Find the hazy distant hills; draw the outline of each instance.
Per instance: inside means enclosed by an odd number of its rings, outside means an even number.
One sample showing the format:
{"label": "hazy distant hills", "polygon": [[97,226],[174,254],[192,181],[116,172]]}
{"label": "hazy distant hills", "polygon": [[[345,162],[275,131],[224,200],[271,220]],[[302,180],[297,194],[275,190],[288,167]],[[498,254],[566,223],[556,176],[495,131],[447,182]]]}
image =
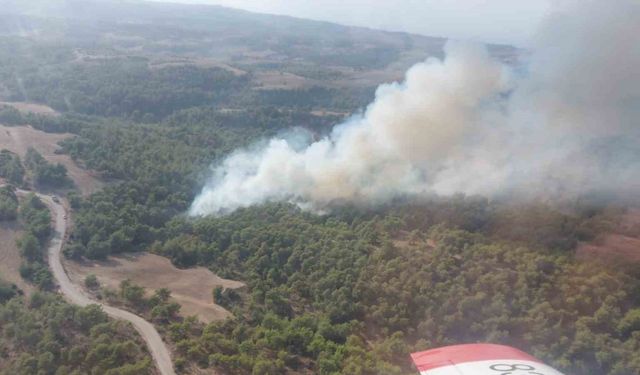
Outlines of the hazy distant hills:
{"label": "hazy distant hills", "polygon": [[[165,59],[177,55],[182,58],[211,59],[216,61],[197,60],[201,64],[227,63],[243,71],[274,71],[292,74],[278,86],[293,87],[335,84],[362,86],[374,86],[382,82],[399,79],[409,66],[430,56],[440,57],[446,39],[344,26],[330,23],[298,19],[290,17],[259,14],[217,6],[189,5],[135,1],[40,0],[26,2],[17,0],[2,0],[0,9],[0,33],[56,40],[63,39],[86,51],[92,49],[110,49],[113,53]],[[490,46],[492,53],[507,61],[513,61],[518,51],[510,46]],[[264,83],[272,84],[273,76]]]}

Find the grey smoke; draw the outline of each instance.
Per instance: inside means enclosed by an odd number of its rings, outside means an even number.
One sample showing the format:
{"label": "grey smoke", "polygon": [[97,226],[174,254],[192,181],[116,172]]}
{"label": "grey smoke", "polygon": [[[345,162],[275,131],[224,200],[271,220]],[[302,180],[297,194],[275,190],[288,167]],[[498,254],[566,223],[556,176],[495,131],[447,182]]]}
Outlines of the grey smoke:
{"label": "grey smoke", "polygon": [[456,193],[493,195],[516,191],[522,193],[576,194],[592,188],[624,191],[638,189],[640,181],[639,144],[640,136],[640,44],[636,39],[640,33],[640,3],[632,0],[599,0],[576,3],[551,16],[540,31],[530,57],[524,68],[515,71],[491,58],[483,46],[450,41],[445,48],[444,60],[430,59],[411,68],[402,83],[384,84],[377,89],[375,101],[368,106],[363,114],[335,127],[329,136],[301,148],[282,138],[274,138],[262,147],[236,151],[213,169],[213,175],[189,210],[194,215],[223,214],[239,208],[271,201],[290,201],[308,209],[322,210],[339,202],[377,203],[401,196],[447,195]]}

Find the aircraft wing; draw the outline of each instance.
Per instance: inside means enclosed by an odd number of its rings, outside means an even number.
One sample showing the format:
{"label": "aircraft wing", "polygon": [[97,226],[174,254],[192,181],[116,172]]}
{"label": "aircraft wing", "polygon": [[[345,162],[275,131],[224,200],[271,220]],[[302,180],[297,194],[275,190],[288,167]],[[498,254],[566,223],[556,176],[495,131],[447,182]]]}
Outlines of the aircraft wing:
{"label": "aircraft wing", "polygon": [[517,349],[506,346],[490,344],[467,344],[450,346],[410,354],[414,363],[421,375],[564,375],[534,357]]}

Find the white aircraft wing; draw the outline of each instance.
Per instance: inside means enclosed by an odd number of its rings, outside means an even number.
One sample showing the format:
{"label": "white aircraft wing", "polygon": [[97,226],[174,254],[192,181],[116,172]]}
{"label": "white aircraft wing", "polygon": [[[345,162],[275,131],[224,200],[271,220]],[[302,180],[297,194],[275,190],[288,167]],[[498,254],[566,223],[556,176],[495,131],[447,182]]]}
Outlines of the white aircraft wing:
{"label": "white aircraft wing", "polygon": [[410,354],[414,363],[421,375],[564,375],[534,357],[517,349],[511,347],[491,344],[467,344],[450,346]]}

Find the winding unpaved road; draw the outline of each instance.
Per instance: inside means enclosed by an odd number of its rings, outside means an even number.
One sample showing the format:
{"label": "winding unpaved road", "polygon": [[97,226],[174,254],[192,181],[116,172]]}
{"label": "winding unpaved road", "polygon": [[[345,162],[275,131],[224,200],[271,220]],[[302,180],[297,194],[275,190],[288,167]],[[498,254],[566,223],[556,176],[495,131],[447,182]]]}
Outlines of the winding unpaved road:
{"label": "winding unpaved road", "polygon": [[100,303],[91,299],[77,286],[71,282],[61,262],[61,252],[67,227],[65,215],[66,211],[62,205],[53,201],[52,197],[42,194],[37,194],[40,198],[51,210],[54,220],[54,231],[48,251],[49,262],[53,275],[59,286],[62,293],[69,302],[81,306],[86,306],[92,304],[97,304],[110,316],[114,318],[129,321],[140,334],[145,341],[161,375],[176,375],[171,359],[170,352],[157,331],[151,323],[132,313]]}

